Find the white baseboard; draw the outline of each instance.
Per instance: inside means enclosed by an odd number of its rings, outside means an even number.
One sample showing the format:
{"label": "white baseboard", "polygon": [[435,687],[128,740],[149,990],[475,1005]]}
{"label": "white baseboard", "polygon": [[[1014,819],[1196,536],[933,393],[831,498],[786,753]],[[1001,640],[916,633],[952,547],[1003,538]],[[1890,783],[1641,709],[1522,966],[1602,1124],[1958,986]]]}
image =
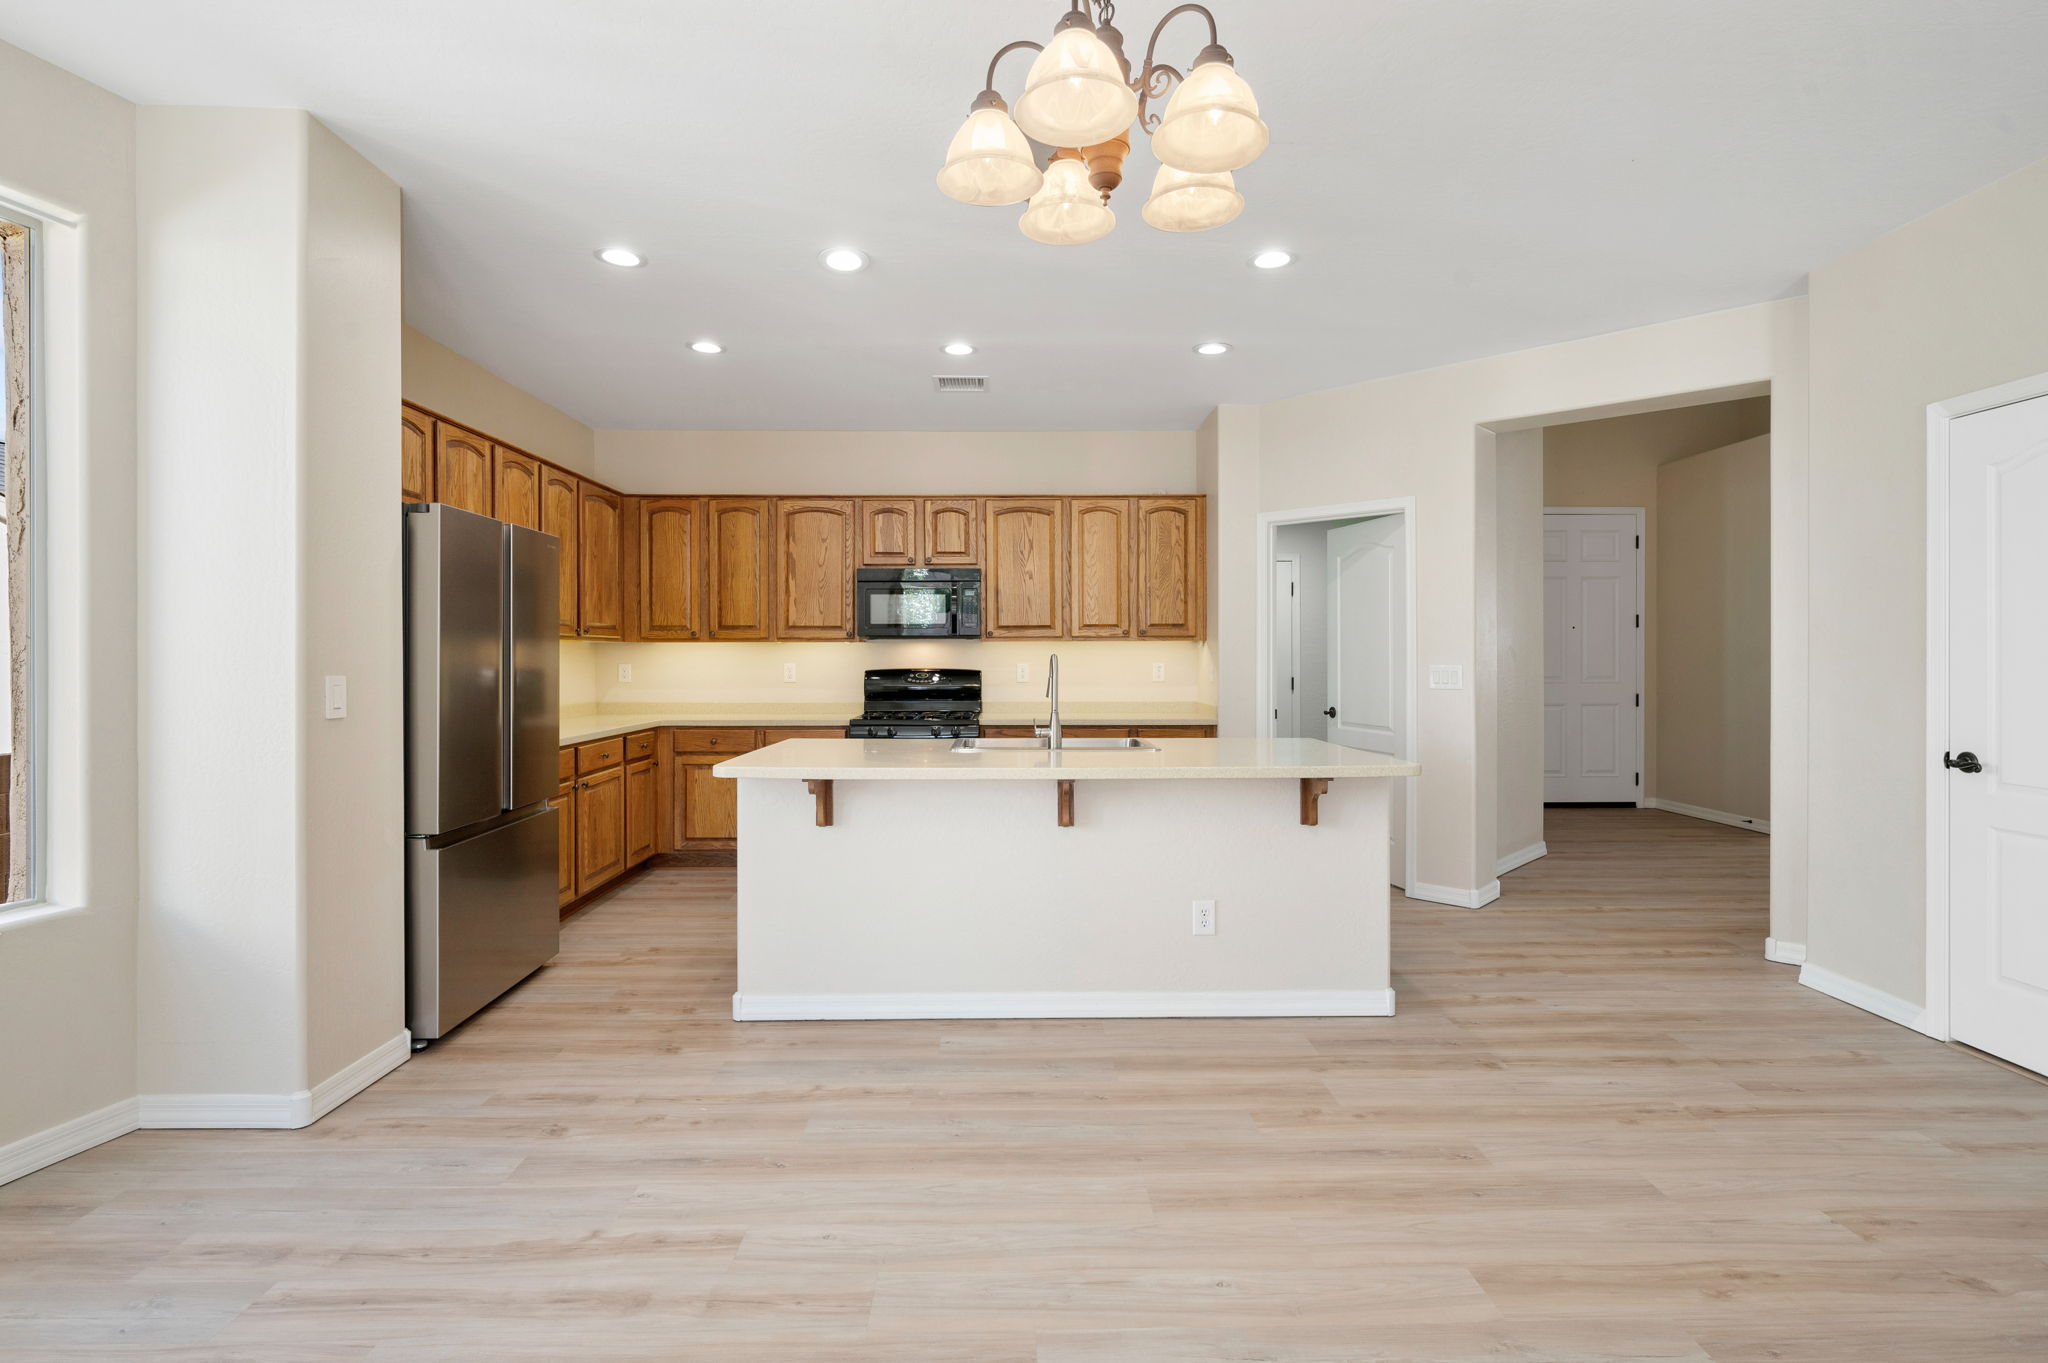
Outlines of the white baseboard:
{"label": "white baseboard", "polygon": [[1757,819],[1664,799],[1652,798],[1643,802],[1644,806],[1691,817],[1767,834],[1771,831],[1769,820]]}
{"label": "white baseboard", "polygon": [[1394,990],[1201,991],[1197,992],[1064,992],[769,995],[735,993],[732,1016],[741,1021],[894,1019],[1185,1018],[1352,1016],[1393,1016]]}
{"label": "white baseboard", "polygon": [[1803,965],[1806,959],[1807,949],[1805,943],[1789,942],[1767,936],[1764,954],[1767,960],[1780,963]]}
{"label": "white baseboard", "polygon": [[1927,1032],[1924,1008],[1887,993],[1809,963],[1803,965],[1798,978],[1800,984],[1913,1030]]}
{"label": "white baseboard", "polygon": [[1410,898],[1467,908],[1481,908],[1499,898],[1501,889],[1498,879],[1474,890],[1468,890],[1418,882],[1403,892]]}
{"label": "white baseboard", "polygon": [[147,1129],[296,1129],[308,1126],[410,1058],[410,1032],[405,1030],[312,1088],[284,1094],[144,1094],[140,1099],[140,1126]]}
{"label": "white baseboard", "polygon": [[137,1129],[138,1125],[138,1101],[128,1098],[0,1147],[0,1184],[7,1183]]}
{"label": "white baseboard", "polygon": [[1539,841],[1517,851],[1505,855],[1499,858],[1496,864],[1496,876],[1506,874],[1547,855],[1547,843]]}

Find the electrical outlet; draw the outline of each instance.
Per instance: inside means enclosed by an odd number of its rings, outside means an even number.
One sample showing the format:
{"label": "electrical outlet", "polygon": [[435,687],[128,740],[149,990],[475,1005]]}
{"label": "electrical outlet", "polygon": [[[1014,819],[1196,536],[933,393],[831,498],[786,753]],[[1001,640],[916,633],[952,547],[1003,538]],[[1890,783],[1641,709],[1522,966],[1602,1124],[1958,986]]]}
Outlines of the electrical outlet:
{"label": "electrical outlet", "polygon": [[633,665],[629,663],[619,664],[617,669],[619,682],[630,683],[633,679]]}
{"label": "electrical outlet", "polygon": [[1030,680],[1029,671],[1029,665],[1021,663],[1016,666],[1016,681],[1022,683],[1026,683]]}
{"label": "electrical outlet", "polygon": [[1192,904],[1192,934],[1197,935],[1216,935],[1216,900],[1195,900]]}
{"label": "electrical outlet", "polygon": [[786,683],[794,683],[797,679],[797,669],[795,663],[784,663],[782,673],[782,680]]}
{"label": "electrical outlet", "polygon": [[1154,662],[1151,667],[1151,681],[1155,683],[1165,682],[1166,678],[1166,664],[1159,662]]}
{"label": "electrical outlet", "polygon": [[329,675],[324,678],[324,718],[329,719],[345,718],[347,713],[346,690],[346,677],[339,675]]}

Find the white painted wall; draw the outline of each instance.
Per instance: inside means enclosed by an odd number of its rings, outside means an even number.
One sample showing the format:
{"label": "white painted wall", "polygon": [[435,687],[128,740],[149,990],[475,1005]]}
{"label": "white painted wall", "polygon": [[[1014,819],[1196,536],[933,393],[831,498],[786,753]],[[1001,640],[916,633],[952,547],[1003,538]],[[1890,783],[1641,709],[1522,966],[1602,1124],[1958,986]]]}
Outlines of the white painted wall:
{"label": "white painted wall", "polygon": [[[1814,272],[1811,280],[1810,711],[1811,913],[1808,960],[1819,968],[1916,1006],[1925,1000],[1924,779],[1932,754],[1925,743],[1925,405],[2048,370],[2048,162],[2041,162],[1936,211]],[[1774,840],[1782,806],[1774,786]]]}
{"label": "white painted wall", "polygon": [[735,494],[866,494],[1001,495],[1186,493],[1196,491],[1194,435],[1184,431],[1043,432],[821,431],[600,431],[596,433],[597,478],[625,492]]}
{"label": "white painted wall", "polygon": [[1496,847],[1497,857],[1520,856],[1544,840],[1543,733],[1544,675],[1542,519],[1544,500],[1544,431],[1530,430],[1495,436],[1494,608],[1492,626],[1495,659],[1497,760]]}
{"label": "white painted wall", "polygon": [[71,909],[0,929],[0,1149],[125,1101],[135,1093],[136,720],[134,109],[127,102],[6,44],[0,44],[0,210],[17,217],[26,209],[47,219],[40,266],[45,308],[37,344],[43,367],[41,481],[45,497],[41,526],[50,628],[36,646],[47,673],[44,712],[48,785],[45,871],[48,900]]}
{"label": "white painted wall", "polygon": [[587,426],[482,367],[413,327],[403,328],[403,396],[407,400],[584,475],[596,478],[595,435]]}

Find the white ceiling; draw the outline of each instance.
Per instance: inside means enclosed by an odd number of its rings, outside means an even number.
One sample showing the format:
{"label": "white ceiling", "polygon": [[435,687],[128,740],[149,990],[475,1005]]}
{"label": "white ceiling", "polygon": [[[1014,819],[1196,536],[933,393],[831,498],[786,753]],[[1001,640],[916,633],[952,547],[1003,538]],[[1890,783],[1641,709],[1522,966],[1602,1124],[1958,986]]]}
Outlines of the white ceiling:
{"label": "white ceiling", "polygon": [[[972,209],[943,198],[931,182],[944,147],[1003,41],[1048,35],[1063,0],[288,0],[0,0],[0,36],[139,102],[306,107],[396,178],[407,195],[407,318],[415,326],[588,423],[612,428],[1189,428],[1220,402],[1260,402],[1375,377],[1797,293],[1811,267],[2048,153],[2048,4],[2028,0],[1214,0],[1224,41],[1260,97],[1274,144],[1239,180],[1250,206],[1228,227],[1183,238],[1150,230],[1137,212],[1155,163],[1135,147],[1113,236],[1089,247],[1040,247],[1017,232],[1018,208]],[[1136,50],[1171,0],[1124,0],[1117,22]],[[818,250],[841,242],[872,253],[870,271],[837,277],[817,265]],[[1198,19],[1171,27],[1161,57],[1183,63],[1204,40]],[[593,249],[616,242],[645,251],[647,268],[623,272],[594,262]],[[986,395],[936,395],[931,375],[987,373]],[[1245,260],[1267,244],[1299,253],[1290,270],[1257,273]],[[1219,361],[1190,353],[1210,336],[1237,346]],[[1013,56],[998,82],[1013,99],[1026,63]],[[982,347],[964,362],[937,349],[958,336]],[[687,352],[698,336],[730,347],[713,360]]]}

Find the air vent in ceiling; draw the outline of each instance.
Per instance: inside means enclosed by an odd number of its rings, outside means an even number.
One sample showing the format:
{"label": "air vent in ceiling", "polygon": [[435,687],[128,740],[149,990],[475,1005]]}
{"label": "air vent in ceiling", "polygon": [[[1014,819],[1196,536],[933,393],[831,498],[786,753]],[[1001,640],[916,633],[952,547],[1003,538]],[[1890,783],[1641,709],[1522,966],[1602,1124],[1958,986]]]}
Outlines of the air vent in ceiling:
{"label": "air vent in ceiling", "polygon": [[946,375],[934,375],[933,380],[936,391],[942,393],[979,393],[986,391],[988,379],[984,376]]}

